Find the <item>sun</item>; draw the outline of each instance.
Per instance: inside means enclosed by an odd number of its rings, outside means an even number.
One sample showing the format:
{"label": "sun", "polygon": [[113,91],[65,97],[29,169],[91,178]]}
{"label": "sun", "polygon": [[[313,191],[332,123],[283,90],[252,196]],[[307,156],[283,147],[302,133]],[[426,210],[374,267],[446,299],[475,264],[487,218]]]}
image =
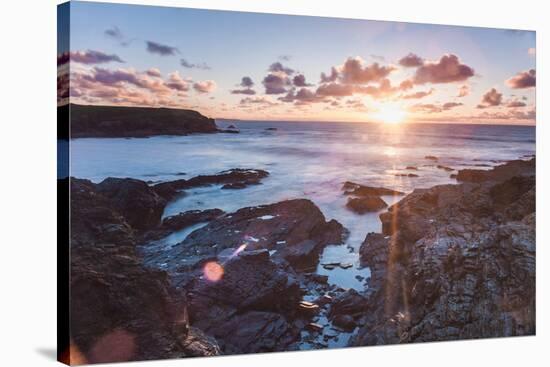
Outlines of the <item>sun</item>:
{"label": "sun", "polygon": [[393,103],[383,103],[378,106],[377,112],[374,113],[373,116],[376,120],[382,122],[386,124],[397,124],[402,123],[405,119],[407,114],[401,105]]}

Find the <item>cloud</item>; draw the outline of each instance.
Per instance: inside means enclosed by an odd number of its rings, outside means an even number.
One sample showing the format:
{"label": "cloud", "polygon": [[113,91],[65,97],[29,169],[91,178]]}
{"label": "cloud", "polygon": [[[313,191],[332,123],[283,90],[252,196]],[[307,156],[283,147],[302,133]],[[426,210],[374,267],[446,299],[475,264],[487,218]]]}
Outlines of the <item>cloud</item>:
{"label": "cloud", "polygon": [[424,64],[424,60],[420,57],[413,53],[409,53],[409,54],[399,60],[398,62],[401,66],[408,67],[418,67],[423,65]]}
{"label": "cloud", "polygon": [[370,57],[375,60],[379,62],[385,62],[386,60],[384,56],[374,54],[370,54]]}
{"label": "cloud", "polygon": [[487,92],[483,95],[481,103],[478,107],[479,108],[494,106],[499,106],[502,102],[502,93],[499,93],[494,87]]}
{"label": "cloud", "polygon": [[111,62],[125,63],[120,57],[115,54],[107,54],[103,52],[99,51],[91,50],[86,51],[81,51],[65,52],[58,55],[57,60],[57,64],[58,66],[66,64],[70,61],[88,65],[99,64]]}
{"label": "cloud", "polygon": [[431,62],[426,62],[416,70],[414,77],[414,82],[417,84],[434,83],[432,84],[441,83],[449,83],[467,80],[474,75],[474,69],[467,65],[461,63],[458,57],[452,54],[442,55],[439,61]]}
{"label": "cloud", "polygon": [[506,105],[507,107],[512,108],[516,108],[525,107],[526,105],[526,103],[521,101],[515,100],[511,101],[509,101]]}
{"label": "cloud", "polygon": [[334,67],[331,68],[331,73],[328,75],[323,72],[320,77],[321,79],[321,83],[329,83],[334,82],[337,80],[338,76],[338,72],[336,68]]}
{"label": "cloud", "polygon": [[272,106],[277,105],[277,104],[267,97],[263,96],[258,96],[254,97],[247,97],[240,100],[240,105],[255,105]]}
{"label": "cloud", "polygon": [[253,82],[252,78],[248,77],[249,76],[244,76],[243,78],[242,76],[241,82],[239,85],[242,87],[246,88],[250,88],[254,86],[254,82]]}
{"label": "cloud", "polygon": [[530,47],[532,48],[528,48],[527,53],[528,51],[528,55],[533,56],[537,55],[536,54],[536,48],[534,47]]}
{"label": "cloud", "polygon": [[167,82],[166,81],[166,86],[171,89],[182,92],[187,92],[190,88],[190,81],[188,80],[183,79],[180,75],[178,71],[175,71],[169,75],[169,78]]}
{"label": "cloud", "polygon": [[402,81],[399,86],[399,89],[403,91],[405,91],[413,88],[414,86],[414,84],[412,80],[408,79],[403,81]]}
{"label": "cloud", "polygon": [[508,120],[516,120],[532,121],[536,119],[536,111],[533,107],[533,109],[526,111],[517,110],[513,109],[505,111],[499,111],[493,112],[485,111],[473,117],[473,118],[477,119]]}
{"label": "cloud", "polygon": [[315,102],[319,102],[324,99],[316,93],[306,88],[300,88],[297,92],[293,89],[288,92],[286,96],[278,98],[284,102],[294,102],[298,104],[307,104]]}
{"label": "cloud", "polygon": [[280,55],[278,58],[279,60],[284,61],[290,61],[292,57],[290,56],[292,55]]}
{"label": "cloud", "polygon": [[470,87],[467,85],[462,85],[459,89],[457,97],[461,98],[466,96],[470,94]]}
{"label": "cloud", "polygon": [[302,74],[298,74],[294,76],[293,81],[294,86],[299,87],[307,87],[312,85],[307,83],[304,75]]}
{"label": "cloud", "polygon": [[434,113],[439,113],[441,112],[450,110],[456,107],[462,106],[463,104],[464,103],[448,102],[441,105],[442,104],[416,104],[410,107],[409,110],[413,112]]}
{"label": "cloud", "polygon": [[292,75],[294,72],[294,70],[290,68],[286,67],[280,62],[276,62],[272,64],[271,64],[267,71],[274,72],[281,72],[286,74],[287,75]]}
{"label": "cloud", "polygon": [[248,88],[244,88],[246,89],[235,89],[230,91],[231,94],[238,94],[251,95],[255,95],[256,93],[256,91],[252,89]]}
{"label": "cloud", "polygon": [[536,86],[536,71],[533,69],[529,69],[531,70],[521,72],[510,78],[505,82],[509,87],[513,89],[520,89],[531,88]]}
{"label": "cloud", "polygon": [[346,100],[345,104],[347,108],[357,111],[365,112],[369,112],[370,110],[361,99],[357,99]]}
{"label": "cloud", "polygon": [[118,42],[121,46],[125,47],[129,45],[133,40],[128,40],[123,33],[117,26],[112,26],[114,27],[109,28],[104,31],[104,35],[107,37],[112,39]]}
{"label": "cloud", "polygon": [[202,93],[210,93],[212,92],[216,89],[217,85],[214,80],[204,80],[206,81],[201,81],[193,83],[193,87],[197,92]]}
{"label": "cloud", "polygon": [[400,98],[405,99],[418,99],[423,98],[430,95],[434,92],[434,89],[431,89],[427,91],[420,91],[413,93],[401,96]]}
{"label": "cloud", "polygon": [[210,66],[203,62],[198,64],[189,62],[185,59],[183,57],[180,61],[181,66],[182,66],[186,68],[194,68],[204,70],[210,70],[211,68]]}
{"label": "cloud", "polygon": [[442,112],[443,110],[442,106],[440,106],[433,104],[415,104],[410,107],[409,110],[413,112],[417,112],[432,113]]}
{"label": "cloud", "polygon": [[257,93],[252,89],[251,89],[254,85],[254,84],[253,80],[249,77],[248,76],[244,76],[243,78],[242,76],[241,82],[237,85],[243,88],[241,89],[236,89],[229,91],[233,94],[256,95],[255,94]]}
{"label": "cloud", "polygon": [[353,85],[336,83],[325,83],[318,87],[316,91],[316,95],[325,96],[340,97],[349,96],[353,95],[355,91],[355,87]]}
{"label": "cloud", "polygon": [[447,102],[442,105],[442,109],[445,110],[449,110],[463,105],[463,103],[458,102]]}
{"label": "cloud", "polygon": [[395,68],[391,66],[381,66],[376,62],[370,65],[366,65],[363,59],[359,57],[349,57],[340,68],[340,78],[343,83],[350,84],[367,84],[373,82],[375,82],[387,77]]}
{"label": "cloud", "polygon": [[272,72],[265,77],[262,82],[265,88],[265,94],[282,94],[287,92],[286,87],[291,84],[287,74],[280,72]]}
{"label": "cloud", "polygon": [[179,50],[175,47],[173,47],[161,44],[156,42],[150,41],[146,41],[146,50],[150,53],[157,54],[163,56],[172,56],[179,52]]}
{"label": "cloud", "polygon": [[125,38],[124,37],[123,33],[121,31],[117,26],[112,26],[114,27],[105,30],[104,33],[106,37],[112,38],[116,40],[120,41]]}
{"label": "cloud", "polygon": [[160,77],[162,76],[160,70],[156,68],[151,68],[146,71],[146,73],[147,75],[153,77]]}

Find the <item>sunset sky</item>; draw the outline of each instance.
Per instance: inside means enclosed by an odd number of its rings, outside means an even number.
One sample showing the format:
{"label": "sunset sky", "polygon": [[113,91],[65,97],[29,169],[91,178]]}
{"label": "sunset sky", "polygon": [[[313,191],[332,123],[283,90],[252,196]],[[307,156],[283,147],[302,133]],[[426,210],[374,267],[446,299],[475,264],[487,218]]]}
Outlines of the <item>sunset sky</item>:
{"label": "sunset sky", "polygon": [[[71,2],[70,55],[64,42],[59,42],[58,67],[58,88],[61,94],[60,103],[66,102],[69,94],[71,102],[84,104],[158,106],[195,109],[210,117],[238,119],[390,122],[457,122],[535,124],[536,59],[535,32],[494,29],[297,16],[78,2]],[[63,91],[70,64],[70,92]]]}

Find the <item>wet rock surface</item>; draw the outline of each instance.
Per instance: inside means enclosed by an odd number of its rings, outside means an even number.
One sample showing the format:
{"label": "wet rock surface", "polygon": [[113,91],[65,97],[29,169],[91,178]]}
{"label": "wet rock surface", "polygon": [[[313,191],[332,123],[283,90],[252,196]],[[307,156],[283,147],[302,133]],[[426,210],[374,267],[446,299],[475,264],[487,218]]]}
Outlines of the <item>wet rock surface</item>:
{"label": "wet rock surface", "polygon": [[370,195],[371,196],[366,196],[358,198],[348,198],[346,205],[348,208],[358,214],[363,214],[369,212],[378,211],[388,206],[386,202],[378,196],[374,196]]}
{"label": "wet rock surface", "polygon": [[189,269],[193,269],[206,258],[216,256],[226,248],[238,248],[242,246],[249,250],[264,249],[275,251],[275,256],[287,259],[293,265],[297,268],[316,266],[319,254],[323,247],[329,244],[339,244],[343,242],[346,232],[343,226],[335,220],[327,221],[322,213],[309,199],[295,199],[268,205],[244,208],[217,218],[203,227],[192,232],[181,242],[156,254],[150,254],[152,261],[159,263],[166,263],[168,271],[186,273]]}
{"label": "wet rock surface", "polygon": [[[170,358],[194,355],[218,355],[217,343],[213,340],[203,338],[198,334],[190,333],[186,315],[186,301],[184,295],[175,293],[165,272],[145,268],[136,250],[136,229],[130,223],[137,224],[140,228],[155,223],[159,202],[158,197],[136,182],[106,180],[108,184],[94,184],[86,180],[71,179],[71,267],[70,289],[71,293],[71,341],[89,363],[147,359]],[[131,194],[135,195],[136,205],[151,215],[146,220],[137,222],[131,214],[127,217],[120,212],[129,214],[125,199]],[[110,198],[113,192],[122,193],[115,199]]]}
{"label": "wet rock surface", "polygon": [[535,331],[535,183],[534,160],[528,161],[514,161],[491,170],[476,173],[466,170],[475,183],[436,186],[430,189],[416,190],[381,215],[384,234],[369,234],[361,247],[361,261],[372,269],[364,323],[349,345],[365,345],[523,335],[533,335]]}
{"label": "wet rock surface", "polygon": [[191,322],[218,340],[224,353],[261,352],[283,350],[296,339],[297,334],[286,320],[294,315],[298,309],[301,293],[300,286],[294,272],[287,266],[271,260],[268,250],[243,251],[237,254],[237,249],[230,249],[228,257],[223,254],[215,260],[222,264],[223,274],[219,279],[206,275],[194,278],[187,288],[189,303],[189,313]]}
{"label": "wet rock surface", "polygon": [[159,195],[168,200],[171,200],[177,196],[184,194],[184,190],[203,186],[218,185],[223,185],[221,189],[242,189],[252,185],[256,185],[261,184],[261,180],[265,178],[270,174],[267,171],[258,169],[248,169],[237,168],[229,170],[223,171],[216,174],[210,175],[200,175],[187,180],[183,179],[159,183],[152,187]]}
{"label": "wet rock surface", "polygon": [[391,196],[397,196],[404,195],[404,193],[399,191],[380,187],[375,187],[367,186],[348,181],[341,187],[345,195],[360,196],[382,196],[386,195]]}

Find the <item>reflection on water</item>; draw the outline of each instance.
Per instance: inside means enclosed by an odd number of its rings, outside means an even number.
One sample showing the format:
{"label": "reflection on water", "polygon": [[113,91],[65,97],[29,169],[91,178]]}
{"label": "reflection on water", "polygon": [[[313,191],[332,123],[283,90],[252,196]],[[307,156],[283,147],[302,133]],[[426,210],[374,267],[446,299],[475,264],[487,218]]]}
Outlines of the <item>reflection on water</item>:
{"label": "reflection on water", "polygon": [[[362,289],[369,274],[369,269],[360,269],[357,252],[367,233],[381,230],[377,212],[358,216],[345,207],[347,199],[340,190],[344,181],[352,181],[373,186],[381,186],[406,192],[439,184],[454,182],[447,171],[437,168],[437,164],[463,169],[483,164],[488,168],[501,160],[515,159],[534,152],[535,129],[531,127],[463,125],[431,125],[425,124],[392,126],[352,123],[236,122],[241,134],[213,134],[172,137],[166,136],[143,139],[76,139],[71,142],[71,176],[90,179],[96,182],[108,177],[131,177],[153,182],[191,177],[201,174],[209,174],[232,168],[257,168],[269,171],[270,175],[262,184],[241,190],[220,190],[219,185],[189,190],[187,195],[167,205],[165,216],[193,209],[219,208],[229,212],[245,207],[304,197],[316,203],[328,219],[336,219],[349,229],[350,235],[345,245],[327,247],[322,255],[321,264],[336,262],[353,264],[352,268],[328,270],[319,265],[318,272],[329,276],[329,282],[347,288]],[[191,232],[187,229],[164,240],[164,245],[176,244]],[[418,167],[414,172],[420,177],[396,177],[407,166]],[[425,159],[427,155],[439,157],[438,163]],[[392,197],[383,197],[388,204],[392,204]],[[266,131],[266,127],[276,127],[277,131]]]}

